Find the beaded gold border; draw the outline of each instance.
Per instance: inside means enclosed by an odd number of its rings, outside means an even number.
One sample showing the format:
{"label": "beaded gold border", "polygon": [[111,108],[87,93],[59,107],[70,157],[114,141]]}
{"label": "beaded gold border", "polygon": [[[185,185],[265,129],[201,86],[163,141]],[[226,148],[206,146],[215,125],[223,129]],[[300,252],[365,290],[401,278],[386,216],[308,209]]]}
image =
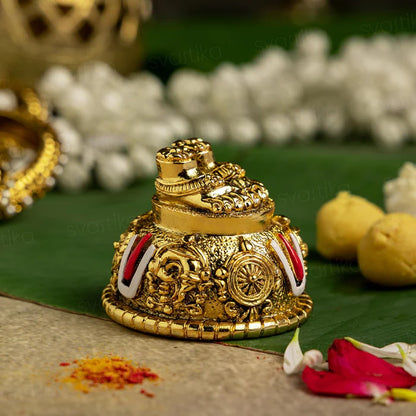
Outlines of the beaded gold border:
{"label": "beaded gold border", "polygon": [[14,111],[10,112],[0,111],[0,117],[18,123],[35,134],[39,143],[39,148],[37,156],[33,163],[24,170],[2,179],[0,183],[0,220],[6,219],[19,213],[26,207],[31,205],[34,199],[41,198],[47,190],[51,189],[56,184],[55,176],[61,172],[62,168],[60,163],[65,161],[61,156],[61,146],[53,129],[45,122],[28,113]]}
{"label": "beaded gold border", "polygon": [[309,295],[303,294],[296,298],[296,305],[282,318],[265,318],[260,320],[247,322],[233,322],[229,321],[221,322],[216,321],[180,320],[173,319],[169,320],[132,309],[119,300],[110,283],[104,290],[102,296],[103,306],[108,316],[121,325],[143,332],[162,336],[203,341],[214,341],[263,337],[279,334],[297,327],[307,319],[313,308],[313,303]]}
{"label": "beaded gold border", "polygon": [[41,99],[35,91],[35,90],[29,87],[23,86],[18,83],[7,80],[0,80],[0,90],[8,90],[12,92],[15,96],[17,101],[17,107],[14,111],[25,114],[29,114],[34,117],[38,119],[46,122],[48,118],[48,107],[45,101]]}

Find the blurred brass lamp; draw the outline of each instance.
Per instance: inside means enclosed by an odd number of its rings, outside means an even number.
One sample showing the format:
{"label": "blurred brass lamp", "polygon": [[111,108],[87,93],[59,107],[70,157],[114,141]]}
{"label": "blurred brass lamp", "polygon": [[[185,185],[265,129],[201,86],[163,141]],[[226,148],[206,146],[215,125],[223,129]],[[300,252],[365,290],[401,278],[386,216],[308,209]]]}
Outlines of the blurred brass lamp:
{"label": "blurred brass lamp", "polygon": [[298,326],[306,320],[312,308],[312,301],[305,291],[307,269],[305,259],[308,247],[302,240],[297,229],[290,226],[290,219],[274,214],[274,203],[263,184],[248,178],[241,167],[233,163],[216,163],[210,144],[200,139],[178,140],[157,153],[156,160],[159,174],[155,181],[156,192],[152,199],[153,209],[133,220],[118,242],[114,243],[115,251],[110,284],[104,290],[102,300],[107,314],[118,323],[140,331],[164,336],[200,340],[236,339],[274,335]]}
{"label": "blurred brass lamp", "polygon": [[0,0],[0,30],[1,38],[0,47],[3,76],[12,77],[33,85],[45,69],[51,65],[60,64],[74,68],[87,61],[100,60],[108,63],[123,73],[129,72],[137,68],[141,58],[140,33],[141,22],[151,15],[151,0]]}
{"label": "blurred brass lamp", "polygon": [[65,157],[61,153],[60,146],[55,133],[46,121],[48,111],[31,88],[22,88],[3,82],[0,86],[0,91],[15,95],[15,108],[9,111],[4,110],[0,111],[0,220],[5,220],[19,213],[26,207],[30,206],[36,198],[42,197],[46,191],[52,188],[55,183],[55,177],[62,169]]}

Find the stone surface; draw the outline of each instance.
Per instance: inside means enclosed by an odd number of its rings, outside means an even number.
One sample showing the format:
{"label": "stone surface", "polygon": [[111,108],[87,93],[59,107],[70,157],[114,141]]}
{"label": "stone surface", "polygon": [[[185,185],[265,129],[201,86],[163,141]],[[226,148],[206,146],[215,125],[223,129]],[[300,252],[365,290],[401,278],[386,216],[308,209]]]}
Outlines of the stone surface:
{"label": "stone surface", "polygon": [[[0,297],[1,322],[0,357],[0,413],[10,415],[78,415],[177,415],[193,414],[204,415],[320,415],[399,415],[414,414],[414,404],[395,403],[389,408],[372,404],[369,400],[331,398],[314,396],[306,391],[298,376],[286,377],[282,369],[282,357],[274,353],[267,353],[219,344],[189,342],[159,338],[134,332],[109,321],[65,312],[17,300]],[[58,363],[88,356],[110,354],[122,356],[149,367],[162,378],[156,383],[147,382],[122,390],[94,390],[87,394],[75,390],[69,385],[53,381],[69,371],[67,367],[60,367]],[[155,394],[152,399],[140,394],[141,387]]]}

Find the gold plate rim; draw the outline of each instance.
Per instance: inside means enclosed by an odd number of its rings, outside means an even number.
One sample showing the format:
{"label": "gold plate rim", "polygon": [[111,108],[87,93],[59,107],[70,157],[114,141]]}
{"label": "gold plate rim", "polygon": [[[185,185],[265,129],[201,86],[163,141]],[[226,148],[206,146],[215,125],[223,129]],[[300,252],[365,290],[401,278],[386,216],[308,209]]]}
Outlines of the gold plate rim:
{"label": "gold plate rim", "polygon": [[309,317],[313,307],[313,302],[309,295],[305,293],[296,298],[296,304],[293,310],[288,311],[287,316],[283,318],[273,317],[266,318],[255,321],[243,322],[196,320],[167,319],[132,309],[118,300],[111,284],[108,284],[102,293],[102,303],[107,315],[116,322],[122,325],[141,332],[173,338],[187,339],[199,341],[219,341],[237,339],[255,338],[276,335],[298,327]]}

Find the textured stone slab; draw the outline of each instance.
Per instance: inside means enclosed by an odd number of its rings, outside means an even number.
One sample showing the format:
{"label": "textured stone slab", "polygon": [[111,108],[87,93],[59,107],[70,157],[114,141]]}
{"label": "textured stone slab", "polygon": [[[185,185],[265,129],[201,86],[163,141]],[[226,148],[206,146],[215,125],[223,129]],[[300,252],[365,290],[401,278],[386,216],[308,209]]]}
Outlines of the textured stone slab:
{"label": "textured stone slab", "polygon": [[[159,338],[135,332],[109,321],[64,312],[0,296],[1,321],[0,356],[0,413],[7,415],[78,415],[147,415],[183,415],[187,414],[204,415],[320,415],[405,415],[414,413],[414,404],[396,403],[390,408],[372,405],[370,401],[318,397],[310,394],[305,390],[298,377],[286,377],[281,369],[282,357],[273,353],[267,353],[210,343],[189,342]],[[145,383],[142,387],[156,395],[150,399],[139,393],[141,386],[115,391],[92,391],[86,394],[54,381],[55,376],[67,370],[59,366],[59,362],[108,353],[117,354],[149,367],[162,378],[158,383]]]}

